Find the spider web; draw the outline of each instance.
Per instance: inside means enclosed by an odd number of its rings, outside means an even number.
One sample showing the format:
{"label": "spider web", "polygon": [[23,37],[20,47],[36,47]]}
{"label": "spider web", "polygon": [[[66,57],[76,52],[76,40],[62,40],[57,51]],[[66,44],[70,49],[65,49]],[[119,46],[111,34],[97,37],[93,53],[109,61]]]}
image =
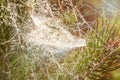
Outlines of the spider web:
{"label": "spider web", "polygon": [[[73,48],[85,46],[86,44],[86,43],[85,39],[79,38],[78,38],[74,36],[66,29],[65,30],[65,26],[60,20],[60,19],[53,17],[48,17],[44,14],[52,14],[48,12],[52,12],[50,10],[50,6],[45,6],[46,7],[44,8],[48,8],[45,12],[45,9],[41,9],[39,6],[40,9],[36,9],[38,10],[37,13],[38,11],[37,15],[35,11],[34,12],[34,8],[33,6],[33,10],[29,11],[31,12],[29,13],[31,18],[34,25],[34,29],[30,31],[31,32],[27,34],[26,37],[27,42],[33,45],[36,45],[41,47],[42,49],[44,46],[45,51],[47,51],[51,53],[63,53],[67,51],[68,51]],[[44,6],[43,4],[40,5],[43,5]]]}

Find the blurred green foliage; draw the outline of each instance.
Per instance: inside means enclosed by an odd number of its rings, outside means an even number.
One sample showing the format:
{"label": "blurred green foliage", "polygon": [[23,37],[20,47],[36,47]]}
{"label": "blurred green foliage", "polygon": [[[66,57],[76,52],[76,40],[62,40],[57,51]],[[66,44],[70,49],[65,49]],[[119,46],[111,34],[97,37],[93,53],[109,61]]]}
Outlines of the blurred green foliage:
{"label": "blurred green foliage", "polygon": [[113,70],[112,74],[114,78],[114,80],[120,80],[120,69],[118,69],[114,71]]}

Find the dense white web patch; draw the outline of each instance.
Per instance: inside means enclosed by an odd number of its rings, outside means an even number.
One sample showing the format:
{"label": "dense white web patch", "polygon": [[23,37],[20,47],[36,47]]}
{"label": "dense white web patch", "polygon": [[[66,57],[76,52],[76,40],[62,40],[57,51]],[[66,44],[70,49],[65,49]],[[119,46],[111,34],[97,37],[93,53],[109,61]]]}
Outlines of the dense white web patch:
{"label": "dense white web patch", "polygon": [[60,25],[60,23],[55,20],[54,20],[50,18],[38,16],[31,15],[32,20],[35,25],[35,29],[33,30],[29,33],[28,34],[26,37],[28,40],[27,40],[28,42],[42,47],[43,46],[45,47],[46,45],[46,50],[50,51],[51,52],[59,52],[57,53],[61,52],[60,53],[64,51],[65,50],[71,49],[77,47],[81,47],[86,45],[86,41],[84,39],[78,38],[74,36],[67,30],[62,26],[64,25]]}
{"label": "dense white web patch", "polygon": [[[37,7],[33,6],[32,7],[31,11],[29,12],[32,22],[33,25],[34,23],[34,29],[33,29],[26,35],[26,39],[27,43],[28,43],[32,46],[36,46],[41,48],[42,49],[44,54],[49,53],[54,53],[58,55],[63,53],[67,53],[65,52],[68,51],[73,48],[85,46],[86,44],[86,43],[85,39],[79,38],[76,37],[71,34],[65,27],[68,27],[66,26],[62,23],[60,19],[54,17],[52,13],[51,8],[49,4],[46,0],[44,1],[40,0],[40,1],[37,5]],[[29,3],[27,4],[29,5],[33,3],[31,2]],[[50,17],[51,16],[53,17]]]}

